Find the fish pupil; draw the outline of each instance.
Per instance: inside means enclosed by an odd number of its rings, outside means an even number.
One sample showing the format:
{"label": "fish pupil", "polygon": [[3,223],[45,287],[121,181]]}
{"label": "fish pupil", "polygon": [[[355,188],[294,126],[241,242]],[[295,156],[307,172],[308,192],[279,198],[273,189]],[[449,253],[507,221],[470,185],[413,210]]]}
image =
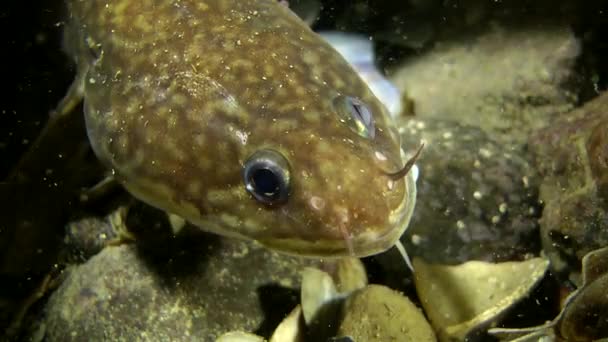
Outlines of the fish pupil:
{"label": "fish pupil", "polygon": [[256,191],[265,195],[265,196],[272,197],[278,193],[280,187],[280,183],[277,176],[271,170],[267,169],[260,169],[253,172],[251,179],[253,185]]}
{"label": "fish pupil", "polygon": [[355,119],[358,120],[362,122],[368,127],[371,121],[371,115],[369,111],[360,104],[355,102],[351,103],[351,104],[353,111],[353,116],[355,116]]}
{"label": "fish pupil", "polygon": [[339,95],[333,100],[333,104],[336,111],[340,118],[341,122],[345,123],[351,130],[360,136],[369,139],[374,139],[375,133],[375,128],[373,114],[370,108],[363,102],[359,99],[351,96]]}
{"label": "fish pupil", "polygon": [[289,196],[290,190],[290,177],[289,164],[282,154],[277,151],[269,149],[263,149],[257,151],[250,156],[243,166],[243,180],[246,190],[258,201],[264,204],[272,206],[282,204],[286,202]]}

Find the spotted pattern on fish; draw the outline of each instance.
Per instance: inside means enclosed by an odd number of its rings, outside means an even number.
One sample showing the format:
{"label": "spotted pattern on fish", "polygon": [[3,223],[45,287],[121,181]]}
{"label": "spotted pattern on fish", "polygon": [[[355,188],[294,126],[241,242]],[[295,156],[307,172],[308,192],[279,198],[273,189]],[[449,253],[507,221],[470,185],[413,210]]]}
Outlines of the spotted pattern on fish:
{"label": "spotted pattern on fish", "polygon": [[[66,48],[78,65],[88,134],[95,153],[130,193],[142,201],[182,217],[203,229],[224,235],[250,238],[282,252],[313,256],[370,255],[391,247],[407,226],[415,202],[415,185],[411,176],[394,181],[385,175],[403,167],[399,136],[385,109],[341,56],[286,7],[273,0],[67,0],[68,22],[66,29]],[[271,206],[258,202],[245,188],[241,175],[244,163],[253,153],[262,149],[272,149],[282,154],[288,162],[291,181],[289,199],[281,205]],[[334,99],[340,96],[350,96],[360,99],[373,114],[375,127],[373,140],[359,135],[338,115]]]}

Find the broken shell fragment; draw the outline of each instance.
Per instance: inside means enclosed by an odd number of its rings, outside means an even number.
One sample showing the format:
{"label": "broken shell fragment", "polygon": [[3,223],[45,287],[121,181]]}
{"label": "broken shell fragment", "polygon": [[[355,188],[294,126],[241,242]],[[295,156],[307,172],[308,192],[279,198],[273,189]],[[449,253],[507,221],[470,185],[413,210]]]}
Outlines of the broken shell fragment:
{"label": "broken shell fragment", "polygon": [[594,341],[603,338],[608,338],[608,296],[606,290],[608,287],[608,273],[607,273],[579,290],[564,309],[563,314],[558,323],[557,328],[561,337],[568,341]]}
{"label": "broken shell fragment", "polygon": [[337,290],[341,293],[349,293],[364,288],[368,283],[365,267],[359,258],[342,258],[336,262],[336,269],[334,273],[334,277]]}
{"label": "broken shell fragment", "polygon": [[556,335],[567,341],[588,341],[605,340],[608,336],[608,296],[606,292],[608,285],[608,246],[588,253],[582,258],[582,275],[583,283],[581,287],[569,295],[560,314],[551,322],[540,326],[520,329],[497,328],[487,331],[492,335],[504,337],[518,337],[516,341],[535,341],[539,338],[546,337],[552,338]]}
{"label": "broken shell fragment", "polygon": [[222,335],[216,339],[216,342],[265,342],[264,338],[250,333],[242,332],[230,332]]}
{"label": "broken shell fragment", "polygon": [[304,319],[307,325],[311,325],[314,320],[318,318],[323,307],[337,299],[339,295],[334,282],[330,275],[318,269],[310,267],[303,269],[302,276],[301,302]]}
{"label": "broken shell fragment", "polygon": [[471,261],[458,265],[438,265],[428,264],[420,258],[414,258],[415,274],[415,285],[422,304],[441,341],[455,340],[463,340],[472,332],[483,328],[497,319],[517,302],[527,296],[544,275],[549,265],[548,259],[540,258],[535,258],[520,262],[491,263],[478,261]]}
{"label": "broken shell fragment", "polygon": [[337,290],[333,279],[328,273],[312,267],[306,267],[302,273],[301,303],[303,316],[307,328],[308,336],[311,340],[324,340],[334,335],[338,317],[345,296],[340,294]]}
{"label": "broken shell fragment", "polygon": [[596,340],[602,338],[608,338],[608,296],[606,290],[608,287],[608,246],[600,249],[589,252],[582,259],[583,286],[569,296],[562,312],[557,319],[557,329],[561,337],[569,341],[587,341]]}
{"label": "broken shell fragment", "polygon": [[278,326],[272,335],[270,342],[303,342],[305,337],[304,334],[305,330],[303,318],[302,309],[299,304]]}

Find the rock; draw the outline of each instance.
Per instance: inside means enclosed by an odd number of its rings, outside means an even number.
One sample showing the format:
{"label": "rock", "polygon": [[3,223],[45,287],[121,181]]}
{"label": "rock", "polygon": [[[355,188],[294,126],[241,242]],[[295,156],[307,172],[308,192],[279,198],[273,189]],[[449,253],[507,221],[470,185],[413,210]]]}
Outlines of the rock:
{"label": "rock", "polygon": [[536,156],[536,164],[543,178],[539,196],[545,204],[541,221],[541,230],[543,247],[550,259],[554,270],[573,281],[577,285],[581,284],[580,274],[582,257],[591,251],[608,245],[608,114],[608,93],[604,93],[596,99],[591,101],[581,108],[564,115],[549,127],[540,131],[531,138],[530,145]]}
{"label": "rock", "polygon": [[101,340],[211,340],[224,333],[231,331],[255,331],[259,334],[268,336],[280,321],[297,303],[298,269],[313,262],[273,253],[255,244],[232,240],[224,240],[208,233],[195,238],[191,236],[169,256],[155,259],[147,250],[144,254],[134,244],[106,248],[83,265],[72,267],[68,270],[65,281],[49,299],[39,326],[45,327],[46,339],[56,341]]}
{"label": "rock", "polygon": [[426,144],[417,163],[421,173],[417,181],[417,202],[409,228],[401,239],[410,255],[422,257],[429,262],[447,264],[457,264],[470,260],[502,261],[521,260],[528,254],[537,254],[539,250],[538,228],[537,219],[541,215],[537,197],[537,178],[525,156],[525,150],[518,145],[501,143],[479,128],[437,118],[432,120],[410,119],[399,125],[404,146],[412,146],[423,140]]}
{"label": "rock", "polygon": [[117,215],[113,213],[102,220],[97,217],[86,217],[75,221],[69,222],[66,226],[66,235],[64,239],[64,243],[68,252],[67,259],[76,261],[77,263],[85,261],[101,251],[105,247],[107,243],[117,238],[118,235],[112,221],[112,217]]}
{"label": "rock", "polygon": [[418,118],[431,119],[449,119],[461,124],[480,127],[496,140],[525,142],[530,132],[546,125],[547,121],[557,113],[563,113],[574,107],[577,98],[575,93],[568,89],[574,75],[573,66],[580,53],[580,43],[567,25],[545,25],[540,29],[529,27],[518,28],[489,25],[484,32],[475,35],[465,34],[436,42],[434,48],[409,59],[399,66],[390,77],[398,88],[413,102],[414,112]]}
{"label": "rock", "polygon": [[338,336],[350,336],[355,341],[364,341],[368,342],[379,341],[385,342],[392,341],[406,342],[411,341],[421,342],[428,341],[436,341],[434,332],[421,311],[406,297],[387,287],[379,285],[370,285],[365,288],[352,294],[347,300],[343,309],[344,313],[338,332]]}

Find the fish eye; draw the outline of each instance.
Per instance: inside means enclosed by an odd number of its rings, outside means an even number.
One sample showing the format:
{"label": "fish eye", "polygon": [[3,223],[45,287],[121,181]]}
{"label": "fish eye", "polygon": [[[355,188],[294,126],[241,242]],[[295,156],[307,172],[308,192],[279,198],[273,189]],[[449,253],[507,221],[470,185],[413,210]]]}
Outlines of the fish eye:
{"label": "fish eye", "polygon": [[352,131],[365,138],[369,139],[373,139],[375,135],[375,130],[374,119],[371,111],[367,105],[359,99],[351,96],[339,95],[334,99],[333,104],[341,120],[350,127]]}
{"label": "fish eye", "polygon": [[289,164],[282,154],[274,150],[268,149],[265,149],[254,152],[246,161],[243,168],[243,180],[247,191],[257,200],[268,205],[273,205],[285,203],[288,198],[290,190],[290,177]]}

